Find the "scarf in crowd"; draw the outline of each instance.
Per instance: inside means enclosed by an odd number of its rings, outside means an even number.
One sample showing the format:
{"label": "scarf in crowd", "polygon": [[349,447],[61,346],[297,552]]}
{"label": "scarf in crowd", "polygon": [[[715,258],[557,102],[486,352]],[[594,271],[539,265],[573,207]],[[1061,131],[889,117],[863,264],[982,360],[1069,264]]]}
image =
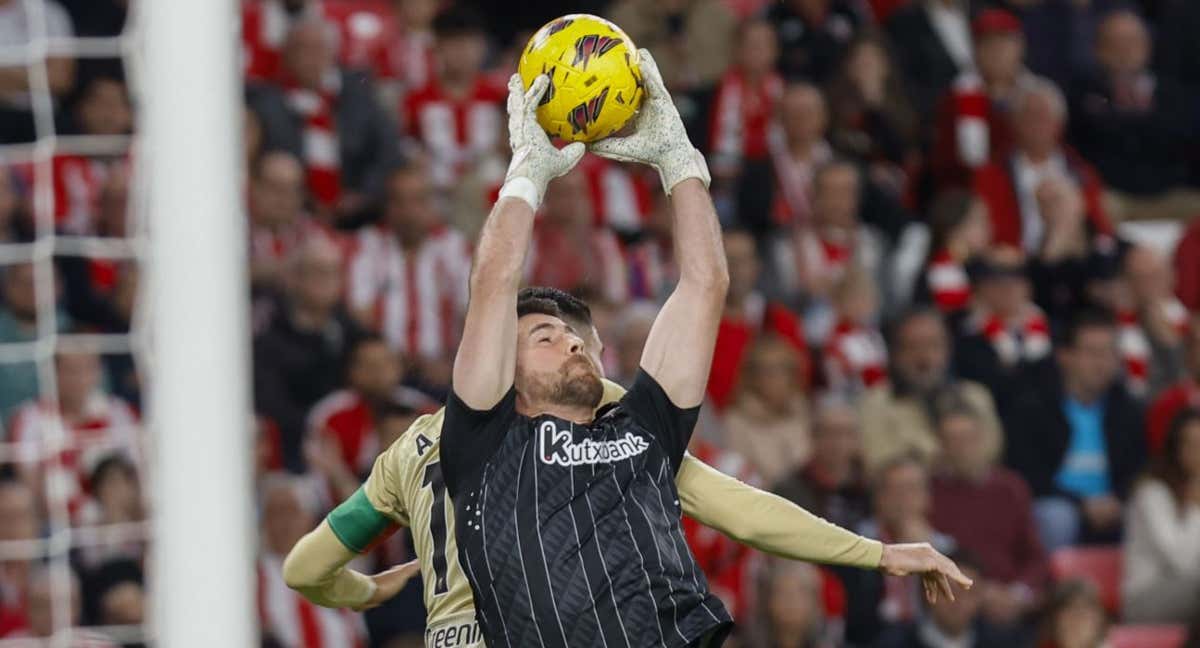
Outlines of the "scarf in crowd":
{"label": "scarf in crowd", "polygon": [[[1137,312],[1131,309],[1124,309],[1117,312],[1118,338],[1118,345],[1125,371],[1126,383],[1131,392],[1137,395],[1145,395],[1148,389],[1151,359],[1151,344]],[[1172,298],[1161,306],[1170,325],[1178,331],[1180,335],[1187,335],[1189,313],[1178,300]]]}
{"label": "scarf in crowd", "polygon": [[1033,304],[1028,303],[1020,320],[1011,326],[997,315],[984,313],[978,319],[978,330],[991,344],[1002,364],[1012,365],[1022,361],[1033,362],[1046,357],[1051,350],[1051,342],[1049,324],[1043,312]]}
{"label": "scarf in crowd", "polygon": [[835,326],[826,348],[826,368],[830,385],[835,388],[847,388],[853,390],[872,387],[887,378],[887,351],[881,334],[876,330],[841,318]]}
{"label": "scarf in crowd", "polygon": [[969,278],[963,264],[951,254],[948,249],[943,249],[932,256],[926,275],[928,288],[934,304],[945,314],[963,309],[968,305],[972,294]]}
{"label": "scarf in crowd", "polygon": [[336,125],[335,106],[341,83],[340,74],[331,74],[324,81],[319,91],[300,87],[289,77],[283,81],[288,105],[304,121],[303,144],[303,157],[307,172],[308,187],[315,200],[321,205],[330,206],[336,203],[341,193],[340,149]]}

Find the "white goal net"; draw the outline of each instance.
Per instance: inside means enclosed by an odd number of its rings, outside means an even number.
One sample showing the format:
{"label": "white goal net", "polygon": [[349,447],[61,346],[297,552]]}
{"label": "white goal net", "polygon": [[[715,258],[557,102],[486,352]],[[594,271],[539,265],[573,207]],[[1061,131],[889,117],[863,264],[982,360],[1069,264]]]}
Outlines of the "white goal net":
{"label": "white goal net", "polygon": [[[250,646],[254,635],[246,339],[239,141],[241,120],[236,63],[237,0],[100,0],[62,4],[43,0],[0,0],[0,417],[0,646]],[[123,25],[109,31],[72,28],[67,9],[98,15],[110,4],[114,15],[129,11]]]}

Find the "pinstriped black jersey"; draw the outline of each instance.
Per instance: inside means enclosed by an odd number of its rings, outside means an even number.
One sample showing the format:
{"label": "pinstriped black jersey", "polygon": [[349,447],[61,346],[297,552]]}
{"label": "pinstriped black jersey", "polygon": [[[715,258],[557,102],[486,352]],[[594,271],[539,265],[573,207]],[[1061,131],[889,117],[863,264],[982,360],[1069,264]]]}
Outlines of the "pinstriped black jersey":
{"label": "pinstriped black jersey", "polygon": [[480,625],[490,647],[683,647],[713,635],[716,646],[733,625],[721,602],[709,593],[707,582],[688,549],[681,526],[675,476],[699,411],[677,409],[650,375],[641,372],[628,394],[586,426],[545,415],[529,418],[515,412],[515,390],[488,412],[471,410],[452,394],[447,405],[441,452],[447,486],[455,507],[459,558],[472,588]]}

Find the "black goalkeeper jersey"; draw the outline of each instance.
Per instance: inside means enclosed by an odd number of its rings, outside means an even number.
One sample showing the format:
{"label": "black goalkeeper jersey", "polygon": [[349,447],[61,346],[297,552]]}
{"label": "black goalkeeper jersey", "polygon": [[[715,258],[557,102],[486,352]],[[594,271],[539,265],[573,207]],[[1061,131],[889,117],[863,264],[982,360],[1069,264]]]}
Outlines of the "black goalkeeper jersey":
{"label": "black goalkeeper jersey", "polygon": [[452,393],[447,404],[441,452],[446,484],[455,508],[458,555],[473,589],[479,623],[490,647],[687,647],[711,635],[717,647],[733,625],[722,603],[709,592],[706,580],[691,554],[682,531],[675,476],[697,418],[698,408],[679,410],[650,375],[640,372],[632,388],[618,403],[602,411],[591,425],[576,424],[548,415],[529,418],[516,413],[513,389],[490,411],[471,410]]}

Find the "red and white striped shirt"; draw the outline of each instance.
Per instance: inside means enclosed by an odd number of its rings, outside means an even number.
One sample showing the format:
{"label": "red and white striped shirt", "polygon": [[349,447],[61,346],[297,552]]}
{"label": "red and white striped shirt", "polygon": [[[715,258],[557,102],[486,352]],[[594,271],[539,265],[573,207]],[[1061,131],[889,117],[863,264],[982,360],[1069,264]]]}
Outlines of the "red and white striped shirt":
{"label": "red and white striped shirt", "polygon": [[470,266],[470,251],[467,241],[457,230],[442,226],[433,230],[415,250],[405,250],[394,235],[381,225],[361,229],[353,244],[347,276],[347,303],[353,311],[370,310],[374,324],[391,347],[403,353],[433,358],[443,357],[454,348],[459,317],[465,312]]}
{"label": "red and white striped shirt", "polygon": [[[337,441],[343,463],[355,474],[362,475],[369,473],[380,450],[374,415],[367,401],[353,389],[342,389],[329,394],[314,405],[308,417],[307,428],[311,439],[323,434]],[[422,413],[430,413],[438,408],[438,404],[432,399],[414,390],[400,386],[395,392],[394,402]]]}
{"label": "red and white striped shirt", "polygon": [[127,157],[111,158],[90,157],[78,155],[56,155],[52,161],[52,172],[55,224],[58,231],[75,235],[92,235],[100,233],[98,219],[103,191],[112,174],[128,168],[129,162]]}
{"label": "red and white striped shirt", "polygon": [[783,87],[782,77],[775,73],[770,73],[753,83],[740,68],[734,67],[725,73],[717,87],[711,120],[710,140],[715,164],[734,164],[743,159],[765,159],[768,155],[768,134]]}
{"label": "red and white striped shirt", "polygon": [[54,497],[51,506],[65,506],[76,521],[90,495],[89,475],[101,460],[117,452],[140,464],[141,449],[138,434],[139,424],[137,415],[127,403],[119,398],[97,391],[87,400],[82,418],[66,426],[57,411],[44,402],[31,401],[20,407],[13,416],[8,439],[17,446],[17,461],[40,471],[47,493]]}
{"label": "red and white striped shirt", "polygon": [[433,33],[405,31],[398,34],[390,40],[375,65],[376,74],[382,79],[399,81],[406,89],[423,88],[433,80],[436,69],[436,60],[434,53],[435,39]]}
{"label": "red and white striped shirt", "polygon": [[432,177],[438,188],[450,188],[469,165],[497,152],[504,130],[502,104],[506,96],[504,89],[489,82],[487,78],[480,75],[464,98],[455,98],[448,95],[436,79],[405,97],[401,110],[409,133],[425,145],[432,158]]}
{"label": "red and white striped shirt", "polygon": [[282,576],[283,557],[271,554],[265,554],[259,558],[257,567],[259,616],[264,634],[268,633],[285,648],[364,648],[367,644],[366,628],[361,616],[347,609],[325,608],[312,603],[286,585]]}
{"label": "red and white striped shirt", "polygon": [[[1151,356],[1151,345],[1137,312],[1130,310],[1122,310],[1117,313],[1118,335],[1118,347],[1124,364],[1126,385],[1134,395],[1145,396],[1149,388]],[[1187,336],[1189,321],[1189,313],[1182,303],[1173,298],[1160,306],[1163,310],[1163,315],[1180,336]]]}
{"label": "red and white striped shirt", "polygon": [[297,15],[290,15],[280,0],[250,0],[242,2],[242,51],[244,76],[251,80],[274,80],[281,70],[281,53],[291,25],[296,18],[316,15],[322,17],[339,30],[339,59],[342,64],[353,67],[372,67],[378,76],[390,69],[385,66],[399,29],[393,12],[388,0],[342,0],[335,2],[313,1]]}
{"label": "red and white striped shirt", "polygon": [[825,367],[829,384],[833,389],[857,392],[876,385],[886,380],[888,355],[885,343],[879,331],[842,318],[835,325],[825,348]]}
{"label": "red and white striped shirt", "polygon": [[643,228],[653,209],[653,193],[658,187],[647,180],[645,175],[625,165],[591,154],[586,154],[579,165],[587,181],[596,227],[608,227],[623,233],[636,233]]}

